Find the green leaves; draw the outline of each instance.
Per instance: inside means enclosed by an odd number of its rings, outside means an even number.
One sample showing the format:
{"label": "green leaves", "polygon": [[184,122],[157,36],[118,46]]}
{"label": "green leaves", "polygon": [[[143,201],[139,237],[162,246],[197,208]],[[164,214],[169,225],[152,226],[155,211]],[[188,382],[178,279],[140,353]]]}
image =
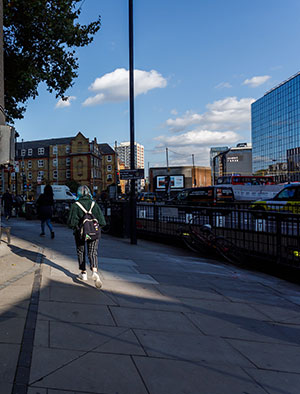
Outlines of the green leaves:
{"label": "green leaves", "polygon": [[45,82],[50,92],[56,91],[56,97],[62,97],[68,88],[72,86],[74,80],[77,76],[78,60],[75,54],[74,48],[87,46],[92,42],[95,34],[101,27],[100,17],[95,21],[87,25],[81,25],[77,22],[80,12],[78,5],[83,0],[4,0],[4,57],[5,79],[5,105],[7,121],[13,123],[13,119],[19,119],[23,117],[26,109],[26,100],[38,96],[38,86],[40,82]]}

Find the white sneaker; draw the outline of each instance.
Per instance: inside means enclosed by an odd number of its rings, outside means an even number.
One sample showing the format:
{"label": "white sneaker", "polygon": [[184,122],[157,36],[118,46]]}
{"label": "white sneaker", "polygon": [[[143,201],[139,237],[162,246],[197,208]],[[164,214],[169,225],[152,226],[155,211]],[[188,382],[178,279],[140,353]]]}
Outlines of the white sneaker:
{"label": "white sneaker", "polygon": [[83,273],[82,271],[78,276],[79,279],[82,280],[87,281],[88,277],[87,279],[87,273],[85,272]]}
{"label": "white sneaker", "polygon": [[92,279],[94,280],[95,284],[96,287],[100,289],[102,287],[102,283],[98,274],[99,273],[93,272],[92,275]]}

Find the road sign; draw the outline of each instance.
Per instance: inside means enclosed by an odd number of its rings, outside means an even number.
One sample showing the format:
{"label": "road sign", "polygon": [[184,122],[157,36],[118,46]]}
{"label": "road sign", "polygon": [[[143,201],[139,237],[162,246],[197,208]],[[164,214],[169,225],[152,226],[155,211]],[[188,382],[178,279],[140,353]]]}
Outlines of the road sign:
{"label": "road sign", "polygon": [[124,169],[126,170],[120,170],[120,179],[123,180],[139,179],[143,179],[144,177],[144,169],[132,169],[134,170],[128,169]]}

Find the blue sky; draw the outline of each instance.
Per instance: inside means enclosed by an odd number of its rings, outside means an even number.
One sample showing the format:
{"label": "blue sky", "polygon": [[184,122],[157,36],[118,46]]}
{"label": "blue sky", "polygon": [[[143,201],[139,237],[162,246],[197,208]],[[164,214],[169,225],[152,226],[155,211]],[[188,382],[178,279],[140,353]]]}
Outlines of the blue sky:
{"label": "blue sky", "polygon": [[[193,153],[196,165],[209,165],[209,147],[214,146],[234,146],[239,142],[251,142],[250,123],[250,105],[268,90],[299,71],[300,0],[134,0],[134,23],[135,83],[135,140],[145,146],[145,168],[165,164],[165,147],[169,148],[169,162],[171,166],[180,164],[191,165]],[[101,14],[102,26],[91,45],[77,51],[79,59],[79,76],[67,94],[71,98],[63,105],[41,85],[37,99],[29,101],[24,119],[16,122],[15,127],[23,140],[73,136],[79,131],[91,139],[96,137],[99,143],[109,143],[129,141],[129,109],[127,89],[128,77],[128,0],[83,0],[82,5],[81,23],[88,23]]]}

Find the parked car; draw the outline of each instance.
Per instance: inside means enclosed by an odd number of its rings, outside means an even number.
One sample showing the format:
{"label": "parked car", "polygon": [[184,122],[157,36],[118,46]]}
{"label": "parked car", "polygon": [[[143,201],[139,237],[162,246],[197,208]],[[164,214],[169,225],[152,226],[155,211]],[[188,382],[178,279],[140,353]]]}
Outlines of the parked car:
{"label": "parked car", "polygon": [[234,202],[234,196],[233,191],[231,187],[227,187],[225,188],[217,186],[202,186],[204,187],[189,188],[183,189],[171,202],[175,204],[201,205],[206,205],[211,206],[219,204],[230,203]]}
{"label": "parked car", "polygon": [[252,203],[250,207],[251,211],[260,211],[264,212],[271,211],[287,211],[293,213],[300,214],[300,184],[291,184],[287,185],[271,199],[263,200],[259,200]]}

